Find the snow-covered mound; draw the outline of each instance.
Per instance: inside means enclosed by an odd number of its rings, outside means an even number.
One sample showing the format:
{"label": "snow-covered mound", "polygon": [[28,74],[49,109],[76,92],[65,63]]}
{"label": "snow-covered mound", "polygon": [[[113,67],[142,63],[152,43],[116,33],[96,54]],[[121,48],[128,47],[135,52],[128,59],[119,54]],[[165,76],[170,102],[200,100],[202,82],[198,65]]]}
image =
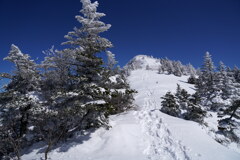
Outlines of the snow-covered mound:
{"label": "snow-covered mound", "polygon": [[161,65],[160,59],[153,58],[152,56],[142,55],[138,55],[134,57],[125,67],[132,70],[141,69],[145,69],[149,67],[149,68],[153,69],[158,70]]}
{"label": "snow-covered mound", "polygon": [[[173,117],[160,112],[161,104],[161,98],[168,90],[173,92],[176,90],[177,82],[179,84],[190,93],[194,92],[192,85],[186,83],[187,76],[178,77],[173,75],[157,74],[156,71],[138,69],[133,71],[128,79],[132,88],[139,92],[135,95],[135,100],[136,110],[110,117],[110,124],[112,127],[108,130],[101,128],[92,133],[77,137],[71,141],[51,151],[49,155],[53,160],[76,160],[80,159],[85,160],[122,160],[126,159],[133,160],[217,160],[240,160],[240,154],[221,145],[211,138],[201,126],[197,123]],[[37,160],[44,156],[39,147],[33,148],[21,158],[25,160]]]}

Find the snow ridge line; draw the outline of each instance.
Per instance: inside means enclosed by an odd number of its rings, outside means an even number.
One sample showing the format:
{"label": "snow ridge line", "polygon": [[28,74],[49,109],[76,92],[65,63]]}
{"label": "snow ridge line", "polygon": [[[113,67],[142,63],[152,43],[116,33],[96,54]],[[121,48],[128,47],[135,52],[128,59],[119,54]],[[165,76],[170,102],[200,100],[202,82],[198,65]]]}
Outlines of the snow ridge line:
{"label": "snow ridge line", "polygon": [[144,99],[144,104],[140,110],[141,111],[137,111],[136,115],[141,125],[143,133],[146,133],[148,138],[145,141],[147,142],[148,146],[144,151],[143,153],[147,156],[149,160],[160,160],[158,159],[165,160],[189,160],[191,159],[189,155],[187,154],[188,150],[185,146],[182,145],[180,141],[175,140],[171,133],[164,123],[162,118],[160,116],[160,111],[157,109],[156,111],[156,102],[151,97],[153,93],[149,90],[147,93],[147,98]]}

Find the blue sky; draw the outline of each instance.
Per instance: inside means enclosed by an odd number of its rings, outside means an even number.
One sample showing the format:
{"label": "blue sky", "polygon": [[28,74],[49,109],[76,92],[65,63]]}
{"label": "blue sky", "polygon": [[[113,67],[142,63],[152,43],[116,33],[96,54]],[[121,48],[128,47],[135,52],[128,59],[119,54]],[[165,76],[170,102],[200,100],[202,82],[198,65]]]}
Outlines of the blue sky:
{"label": "blue sky", "polygon": [[[170,59],[179,60],[185,63],[191,63],[198,68],[202,63],[202,57],[207,50],[211,53],[216,64],[221,60],[226,64],[232,67],[234,65],[240,66],[240,0],[99,0],[99,11],[108,14],[101,21],[112,24],[112,28],[102,36],[107,38],[113,42],[114,46],[111,50],[115,53],[118,61],[121,66],[125,65],[130,59],[136,55],[141,54],[153,55],[155,57],[167,57]],[[39,58],[39,61],[43,59],[42,51],[51,48],[52,44],[57,48],[62,48],[61,43],[65,41],[64,36],[69,31],[75,26],[81,26],[74,18],[78,13],[81,8],[80,0],[0,0],[0,72],[7,71],[12,69],[10,64],[1,60],[7,55],[12,43],[16,44],[25,53],[31,55],[34,59]]]}

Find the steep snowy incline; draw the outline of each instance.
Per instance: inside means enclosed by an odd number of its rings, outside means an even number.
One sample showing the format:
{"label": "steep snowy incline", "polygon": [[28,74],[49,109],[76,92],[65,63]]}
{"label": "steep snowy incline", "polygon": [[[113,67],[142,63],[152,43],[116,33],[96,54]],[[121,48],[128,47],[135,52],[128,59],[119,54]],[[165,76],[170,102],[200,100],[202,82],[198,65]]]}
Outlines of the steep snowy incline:
{"label": "steep snowy incline", "polygon": [[188,121],[166,115],[158,110],[161,108],[161,97],[168,91],[176,92],[177,83],[179,84],[190,93],[194,92],[192,85],[186,83],[188,77],[178,77],[171,75],[157,74],[156,71],[138,70],[133,70],[129,78],[130,84],[132,88],[137,90],[138,92],[135,98],[135,102],[139,109],[137,113],[139,119],[142,126],[142,131],[147,133],[149,137],[145,138],[148,144],[147,150],[146,148],[145,153],[149,158],[151,160],[160,160],[164,159],[169,160],[174,159],[185,160],[183,159],[210,160],[236,160],[240,160],[240,154],[237,153],[221,145],[214,140],[202,129],[200,125],[194,122]]}

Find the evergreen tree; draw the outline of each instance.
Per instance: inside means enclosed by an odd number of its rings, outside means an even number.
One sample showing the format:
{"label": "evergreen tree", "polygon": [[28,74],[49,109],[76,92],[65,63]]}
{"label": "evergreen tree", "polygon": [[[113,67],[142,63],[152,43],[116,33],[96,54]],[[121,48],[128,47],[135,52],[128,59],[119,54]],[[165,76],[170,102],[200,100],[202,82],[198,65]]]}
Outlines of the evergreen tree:
{"label": "evergreen tree", "polygon": [[114,66],[118,63],[117,62],[115,59],[115,54],[111,53],[113,52],[107,51],[106,50],[107,58],[107,65],[109,70],[114,70]]}
{"label": "evergreen tree", "polygon": [[226,71],[226,67],[223,62],[220,61],[219,64],[218,70],[219,72],[217,74],[217,78],[218,82],[217,83],[219,84],[217,84],[220,89],[223,89],[224,87],[224,79],[225,79],[227,75]]}
{"label": "evergreen tree", "polygon": [[196,69],[189,63],[186,67],[187,73],[191,75],[192,76],[196,75],[197,73],[196,74]]}
{"label": "evergreen tree", "polygon": [[240,69],[236,66],[234,66],[233,73],[233,75],[237,83],[240,83]]}
{"label": "evergreen tree", "polygon": [[112,47],[112,45],[110,41],[106,39],[99,36],[99,34],[108,30],[112,26],[108,24],[107,25],[99,20],[101,17],[105,16],[105,14],[97,12],[98,2],[91,3],[91,0],[81,0],[84,8],[80,11],[84,16],[76,16],[76,18],[83,26],[79,28],[74,27],[74,31],[70,32],[64,37],[68,39],[64,44],[72,46],[72,48],[65,49],[63,52],[75,55],[75,63],[71,72],[72,75],[76,80],[72,83],[76,86],[74,86],[77,90],[81,90],[81,95],[84,96],[86,101],[90,101],[98,97],[98,93],[96,94],[97,89],[97,85],[101,82],[101,77],[102,79],[101,73],[103,70],[102,63],[103,65],[103,60],[96,55],[100,53],[106,51],[106,49]]}
{"label": "evergreen tree", "polygon": [[159,65],[158,72],[158,74],[162,74],[164,72],[162,66],[163,65]]}
{"label": "evergreen tree", "polygon": [[174,60],[173,65],[174,70],[173,73],[176,77],[177,76],[181,77],[184,72],[184,69],[181,67],[182,65],[180,61],[175,62]]}
{"label": "evergreen tree", "polygon": [[204,64],[201,71],[202,71],[201,77],[202,79],[202,83],[203,83],[205,87],[204,88],[204,92],[201,93],[204,94],[209,94],[209,96],[212,92],[213,94],[214,72],[214,67],[215,69],[210,53],[208,52],[206,52],[204,59]]}
{"label": "evergreen tree", "polygon": [[191,84],[197,84],[197,79],[194,75],[190,75],[190,77],[188,79],[188,83]]}
{"label": "evergreen tree", "polygon": [[240,138],[238,132],[239,123],[237,119],[240,119],[239,109],[240,107],[240,100],[238,99],[239,100],[234,100],[232,104],[225,112],[225,114],[229,115],[231,117],[229,117],[219,120],[218,124],[218,128],[221,133],[231,141],[234,142],[238,143],[240,142]]}
{"label": "evergreen tree", "polygon": [[[105,14],[97,12],[98,2],[91,3],[91,0],[81,0],[83,7],[81,11],[82,15],[75,18],[82,24],[80,28],[74,28],[74,31],[68,33],[65,37],[69,41],[62,43],[70,47],[60,51],[52,49],[45,51],[46,56],[41,65],[37,65],[34,61],[30,59],[30,56],[21,52],[17,46],[12,45],[9,55],[4,59],[15,64],[16,68],[12,74],[4,73],[0,74],[0,78],[7,78],[11,80],[4,91],[0,93],[0,160],[6,155],[11,159],[16,157],[20,160],[21,149],[38,141],[42,140],[46,142],[45,159],[48,159],[48,153],[55,144],[72,136],[78,131],[94,128],[107,125],[109,115],[123,112],[132,107],[133,95],[135,91],[131,89],[127,81],[123,70],[115,66],[117,62],[114,54],[106,49],[112,47],[111,42],[105,38],[100,37],[100,34],[108,30],[111,26],[100,21],[101,17],[105,16]],[[104,67],[103,60],[98,54],[106,51],[108,59],[107,66]]]}
{"label": "evergreen tree", "polygon": [[2,136],[0,136],[0,140],[3,145],[4,149],[0,147],[0,151],[4,150],[5,154],[11,153],[19,159],[20,159],[20,153],[23,146],[26,141],[27,128],[32,117],[31,109],[33,108],[32,102],[30,98],[33,93],[39,91],[40,76],[38,71],[37,66],[34,61],[30,59],[29,55],[23,54],[17,46],[12,45],[8,56],[3,60],[7,60],[15,64],[15,69],[12,75],[1,74],[6,78],[10,78],[11,81],[9,83],[6,87],[3,93],[1,93],[0,102],[0,108],[4,111],[1,115],[2,119],[1,121],[2,125],[0,127],[0,131]]}
{"label": "evergreen tree", "polygon": [[[102,91],[101,84],[103,80],[103,75],[104,70],[103,66],[103,59],[98,56],[101,52],[105,52],[108,48],[112,47],[111,42],[105,38],[100,37],[100,33],[107,31],[111,26],[110,24],[106,24],[99,20],[106,14],[97,12],[98,2],[91,3],[91,0],[81,0],[83,9],[81,10],[82,16],[76,16],[76,18],[81,24],[80,28],[75,27],[73,31],[68,33],[65,37],[69,41],[62,43],[71,47],[66,49],[60,52],[69,56],[72,56],[73,62],[70,66],[70,71],[68,71],[68,75],[71,79],[71,85],[69,90],[77,95],[70,99],[76,103],[74,105],[80,106],[76,107],[76,113],[81,117],[85,117],[85,114],[92,115],[92,119],[89,119],[89,123],[97,126],[103,123],[96,120],[101,119],[104,115],[104,107],[99,107],[103,105],[97,103],[103,100],[106,93]],[[82,128],[80,123],[78,128]]]}
{"label": "evergreen tree", "polygon": [[56,50],[55,51],[53,46],[52,48],[46,51],[44,51],[45,56],[44,60],[40,65],[43,70],[42,77],[42,88],[45,92],[48,91],[51,93],[54,93],[54,91],[61,92],[68,90],[71,86],[71,76],[70,78],[69,73],[71,70],[71,64],[75,63],[74,57],[71,53],[67,54],[63,52]]}
{"label": "evergreen tree", "polygon": [[218,88],[222,91],[222,97],[223,99],[227,99],[231,97],[233,94],[235,89],[234,84],[234,80],[227,71],[227,67],[222,63],[224,62],[220,62],[219,64],[218,71],[219,71],[217,75],[217,84]]}
{"label": "evergreen tree", "polygon": [[38,72],[36,63],[32,60],[31,60],[29,55],[25,54],[23,54],[19,48],[17,46],[13,45],[12,44],[11,49],[7,57],[4,58],[4,60],[7,60],[15,64],[15,70],[13,71],[13,75],[9,76],[9,77],[11,80],[11,82],[7,85],[6,90],[10,91],[11,90],[17,91],[23,93],[30,91],[38,90],[40,77]]}
{"label": "evergreen tree", "polygon": [[238,119],[240,119],[240,114],[237,112],[240,107],[240,100],[235,100],[232,104],[227,111],[228,114],[230,114],[229,120],[230,120],[234,117]]}
{"label": "evergreen tree", "polygon": [[202,123],[205,115],[206,115],[206,111],[202,110],[202,109],[199,105],[195,105],[191,103],[189,103],[188,106],[187,112],[183,115],[184,119],[189,120],[191,120],[197,122]]}
{"label": "evergreen tree", "polygon": [[200,95],[202,104],[207,107],[212,107],[210,106],[212,103],[212,99],[218,95],[218,93],[219,89],[217,88],[216,81],[217,77],[216,79],[215,69],[211,56],[209,52],[206,52],[205,56],[204,57],[204,64],[202,68],[201,67],[201,72],[198,79],[196,86],[198,94]]}
{"label": "evergreen tree", "polygon": [[189,99],[190,103],[194,104],[195,105],[200,105],[201,101],[201,98],[199,94],[197,93],[199,92],[196,92],[192,95],[191,95]]}
{"label": "evergreen tree", "polygon": [[107,52],[108,58],[107,67],[103,75],[105,79],[102,84],[102,88],[104,88],[108,92],[107,96],[104,97],[105,102],[106,100],[107,111],[106,115],[110,115],[120,113],[125,111],[132,107],[133,96],[132,94],[136,92],[130,88],[129,84],[127,82],[126,76],[124,70],[123,70],[119,67],[114,68],[117,62],[116,63],[115,56],[111,52]]}
{"label": "evergreen tree", "polygon": [[175,93],[176,99],[181,109],[185,109],[184,110],[188,108],[188,103],[190,95],[186,90],[181,88],[179,84],[177,84],[176,95]]}
{"label": "evergreen tree", "polygon": [[201,107],[200,102],[200,98],[197,93],[190,95],[186,90],[181,88],[179,84],[177,84],[177,87],[175,95],[172,95],[171,92],[169,92],[161,99],[165,99],[162,102],[162,106],[161,110],[162,112],[176,117],[183,118],[187,120],[190,120],[195,121],[201,123],[203,122],[203,119],[206,114],[206,110],[205,112]]}
{"label": "evergreen tree", "polygon": [[170,115],[177,117],[179,117],[181,113],[181,111],[179,106],[176,101],[176,97],[170,92],[167,92],[165,96],[161,98],[164,100],[161,102],[162,106],[161,110],[162,112],[167,114]]}

